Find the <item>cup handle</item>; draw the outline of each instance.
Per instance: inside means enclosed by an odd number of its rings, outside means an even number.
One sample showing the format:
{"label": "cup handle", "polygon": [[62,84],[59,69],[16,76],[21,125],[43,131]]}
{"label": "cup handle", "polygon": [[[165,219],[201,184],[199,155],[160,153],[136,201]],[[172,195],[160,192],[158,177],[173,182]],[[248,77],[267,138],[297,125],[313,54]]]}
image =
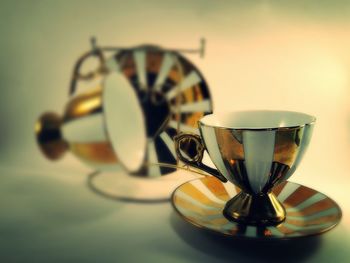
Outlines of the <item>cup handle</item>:
{"label": "cup handle", "polygon": [[[223,182],[227,182],[227,179],[222,175],[221,175],[219,171],[204,164],[202,161],[204,153],[205,147],[202,141],[201,137],[195,134],[187,133],[182,133],[174,137],[175,141],[175,147],[176,153],[179,159],[184,163],[191,166],[204,171],[214,176]],[[194,151],[195,153],[190,156],[186,154],[187,156],[183,155],[185,154],[181,149],[181,144],[185,143],[190,144],[192,140],[195,144],[195,148]]]}

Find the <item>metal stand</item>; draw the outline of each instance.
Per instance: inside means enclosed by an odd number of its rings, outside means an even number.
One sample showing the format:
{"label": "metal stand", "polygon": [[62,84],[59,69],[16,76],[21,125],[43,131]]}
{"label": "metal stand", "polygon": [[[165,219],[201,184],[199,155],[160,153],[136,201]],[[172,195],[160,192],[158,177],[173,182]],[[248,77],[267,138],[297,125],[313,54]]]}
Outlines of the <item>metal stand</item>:
{"label": "metal stand", "polygon": [[[112,51],[116,52],[125,51],[135,50],[135,48],[125,47],[100,46],[97,43],[97,38],[93,36],[90,39],[91,49],[80,57],[74,67],[69,92],[69,96],[74,95],[75,91],[76,84],[78,80],[88,80],[92,79],[97,75],[106,73],[106,69],[104,66],[105,58],[102,52],[108,52]],[[195,49],[166,49],[162,48],[162,50],[169,52],[196,54],[198,53],[201,58],[204,58],[205,54],[206,41],[205,38],[201,38],[200,41],[199,48]],[[80,68],[84,61],[91,56],[96,56],[99,60],[100,64],[99,68],[95,71],[93,71],[83,74],[80,72]],[[154,49],[154,46],[150,46],[148,47],[142,46],[142,48],[147,50],[147,48]]]}

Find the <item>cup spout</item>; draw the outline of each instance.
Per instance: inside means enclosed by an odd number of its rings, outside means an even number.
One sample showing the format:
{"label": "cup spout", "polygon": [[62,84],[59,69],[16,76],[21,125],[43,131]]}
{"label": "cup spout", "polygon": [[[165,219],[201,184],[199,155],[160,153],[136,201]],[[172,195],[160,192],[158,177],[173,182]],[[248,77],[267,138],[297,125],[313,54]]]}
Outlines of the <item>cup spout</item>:
{"label": "cup spout", "polygon": [[233,221],[240,223],[254,225],[275,225],[281,223],[285,218],[286,212],[282,204],[281,204],[273,193],[266,193],[255,195],[251,195],[246,193],[242,191],[226,203],[223,213],[226,218]]}
{"label": "cup spout", "polygon": [[57,160],[61,158],[68,149],[68,144],[63,138],[60,130],[62,122],[62,117],[55,113],[47,112],[40,116],[35,125],[35,131],[37,142],[42,152],[48,159],[53,160]]}

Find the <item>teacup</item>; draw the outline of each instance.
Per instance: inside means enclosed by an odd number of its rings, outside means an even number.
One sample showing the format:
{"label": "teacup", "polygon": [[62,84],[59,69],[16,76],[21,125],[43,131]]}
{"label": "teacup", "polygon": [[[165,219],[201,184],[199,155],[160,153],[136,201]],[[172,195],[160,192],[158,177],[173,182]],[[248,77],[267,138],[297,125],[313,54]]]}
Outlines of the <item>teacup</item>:
{"label": "teacup", "polygon": [[[315,121],[315,117],[302,113],[286,111],[264,111],[244,111],[220,114],[211,114],[204,117],[199,121],[200,135],[184,133],[176,136],[176,152],[181,161],[196,168],[203,170],[225,182],[229,181],[241,189],[240,193],[227,202],[223,212],[227,219],[246,224],[261,225],[273,225],[282,222],[286,216],[285,208],[271,191],[273,187],[288,179],[293,174],[300,162],[310,141]],[[202,161],[205,149],[208,153],[217,170],[206,165]]]}
{"label": "teacup", "polygon": [[65,108],[63,116],[50,112],[44,113],[37,122],[35,129],[38,143],[44,155],[52,160],[56,160],[63,156],[63,154],[69,150],[85,163],[99,170],[105,170],[112,169],[117,164],[122,165],[129,173],[136,173],[143,167],[146,151],[147,137],[143,111],[135,91],[126,77],[120,71],[114,71],[105,78],[102,83],[70,98]]}

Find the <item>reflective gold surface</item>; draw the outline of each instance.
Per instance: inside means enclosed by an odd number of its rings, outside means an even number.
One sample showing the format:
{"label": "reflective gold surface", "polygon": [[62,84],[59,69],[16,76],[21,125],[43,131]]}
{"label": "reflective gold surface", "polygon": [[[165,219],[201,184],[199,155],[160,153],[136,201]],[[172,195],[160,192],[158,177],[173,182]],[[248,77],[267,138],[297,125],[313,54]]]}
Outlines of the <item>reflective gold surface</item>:
{"label": "reflective gold surface", "polygon": [[[98,165],[117,163],[117,158],[110,144],[105,137],[105,141],[97,141],[82,142],[68,141],[62,137],[62,129],[65,124],[77,121],[82,118],[88,118],[96,114],[102,115],[102,85],[95,88],[73,96],[66,106],[64,115],[61,119],[57,114],[49,113],[44,114],[39,120],[36,128],[36,132],[39,144],[48,158],[53,159],[57,159],[68,149],[79,158],[93,166]],[[103,127],[95,127],[98,129],[103,129]],[[73,131],[76,133],[80,131]],[[57,134],[54,136],[51,134]]]}
{"label": "reflective gold surface", "polygon": [[303,134],[303,127],[298,128],[284,130],[280,130],[276,133],[275,144],[274,157],[273,161],[276,162],[281,163],[290,167],[292,166],[296,157],[301,142],[301,138]]}
{"label": "reflective gold surface", "polygon": [[[204,78],[198,69],[179,53],[171,51],[164,50],[157,46],[151,45],[143,45],[127,50],[123,50],[116,55],[116,59],[121,70],[131,83],[138,94],[145,113],[145,117],[147,125],[147,135],[149,142],[148,149],[151,153],[146,156],[145,165],[138,175],[145,176],[154,176],[163,175],[176,171],[173,169],[164,167],[158,168],[152,167],[148,164],[164,163],[176,165],[178,163],[178,159],[175,153],[173,144],[174,138],[179,132],[186,131],[198,133],[198,120],[205,115],[212,112],[212,104],[208,86]],[[141,64],[145,66],[145,72],[139,69]],[[144,61],[142,61],[138,55],[144,55]],[[165,71],[167,73],[164,79]]]}
{"label": "reflective gold surface", "polygon": [[[228,219],[246,224],[261,225],[274,225],[283,221],[286,215],[285,210],[281,203],[277,200],[274,194],[270,192],[271,187],[265,192],[258,194],[253,194],[250,189],[250,182],[246,170],[244,160],[244,155],[242,131],[234,131],[226,129],[215,129],[218,144],[223,161],[225,165],[232,174],[229,179],[243,191],[241,192],[226,203],[223,213]],[[223,177],[220,172],[202,163],[203,156],[205,148],[203,144],[200,136],[192,134],[180,134],[175,139],[176,151],[181,161],[198,169],[201,169],[225,182],[228,180],[222,180]],[[284,149],[284,144],[285,140],[278,138],[276,144],[282,141],[280,149]]]}
{"label": "reflective gold surface", "polygon": [[80,158],[84,160],[86,160],[93,163],[104,164],[112,164],[117,162],[118,161],[116,156],[114,153],[110,143],[108,142],[100,142],[96,143],[72,143],[70,144],[70,148],[71,152],[78,156]]}
{"label": "reflective gold surface", "polygon": [[81,117],[100,112],[102,111],[102,86],[98,86],[98,87],[80,94],[71,98],[71,99],[67,104],[65,108],[64,121],[66,122]]}
{"label": "reflective gold surface", "polygon": [[270,198],[273,205],[277,202],[281,203],[285,208],[285,212],[279,211],[279,214],[285,213],[285,220],[276,224],[243,224],[239,222],[231,220],[225,213],[225,204],[228,204],[237,197],[244,199],[251,199],[231,184],[225,184],[213,177],[207,177],[193,180],[182,185],[175,190],[172,199],[172,203],[175,209],[183,219],[196,226],[205,229],[224,235],[242,238],[259,239],[291,239],[321,234],[332,229],[340,222],[342,215],[341,209],[334,201],[325,195],[313,189],[290,182],[284,182],[275,187],[267,198]]}
{"label": "reflective gold surface", "polygon": [[219,149],[222,156],[222,159],[226,167],[232,171],[235,176],[232,177],[233,182],[234,180],[235,185],[246,192],[250,191],[249,190],[249,184],[244,167],[244,153],[242,131],[234,131],[223,129],[216,129],[215,133],[218,144]]}
{"label": "reflective gold surface", "polygon": [[60,129],[62,122],[62,120],[60,116],[56,114],[51,112],[47,112],[42,115],[38,120],[35,125],[35,129],[36,137],[38,144],[43,154],[48,158],[52,160],[56,160],[62,157],[65,152],[66,152],[68,148],[68,144],[63,140],[62,135]]}
{"label": "reflective gold surface", "polygon": [[204,164],[202,161],[204,153],[205,147],[200,136],[195,134],[187,133],[181,133],[175,137],[175,147],[176,153],[180,160],[186,164],[192,166],[196,168],[204,171],[214,176],[223,182],[227,182],[227,179],[222,175],[221,175],[219,171]]}
{"label": "reflective gold surface", "polygon": [[[252,129],[238,129],[212,126],[204,124],[200,121],[201,136],[188,133],[184,133],[176,137],[176,151],[181,161],[196,168],[201,169],[225,182],[228,180],[243,191],[227,203],[224,210],[225,216],[231,220],[248,224],[272,225],[281,222],[285,219],[285,209],[271,192],[274,187],[289,178],[297,167],[310,141],[315,118],[311,117],[309,123],[298,126],[276,128]],[[218,171],[202,163],[203,154],[206,148]],[[259,154],[251,158],[252,151],[259,150]],[[270,148],[267,154],[264,147]],[[264,145],[265,141],[269,141],[268,145]]]}
{"label": "reflective gold surface", "polygon": [[[100,131],[87,141],[82,141],[78,134],[85,126],[105,129],[103,122],[99,118],[104,118],[102,106],[102,94],[104,82],[113,70],[119,71],[129,80],[130,88],[134,90],[138,97],[141,108],[144,114],[148,142],[146,148],[147,153],[143,165],[134,175],[155,177],[174,172],[175,168],[163,166],[150,166],[154,164],[167,164],[176,165],[178,161],[173,144],[174,137],[181,131],[189,130],[198,133],[197,121],[206,114],[212,112],[212,105],[209,90],[205,81],[198,69],[185,58],[175,51],[168,50],[152,45],[142,45],[137,47],[115,50],[113,54],[107,52],[106,48],[94,46],[94,50],[87,52],[77,60],[74,69],[70,92],[71,97],[65,108],[61,129],[70,133],[75,139],[66,139],[72,152],[81,159],[91,164],[108,164],[118,163],[117,157],[113,152],[106,131]],[[93,59],[97,62],[93,67],[88,62]],[[88,70],[82,70],[85,65],[90,65]]]}
{"label": "reflective gold surface", "polygon": [[233,198],[227,202],[223,211],[224,216],[230,220],[232,220],[246,224],[255,225],[275,225],[281,222],[285,219],[286,213],[283,205],[279,202],[274,194],[270,193],[252,196],[242,191]]}

